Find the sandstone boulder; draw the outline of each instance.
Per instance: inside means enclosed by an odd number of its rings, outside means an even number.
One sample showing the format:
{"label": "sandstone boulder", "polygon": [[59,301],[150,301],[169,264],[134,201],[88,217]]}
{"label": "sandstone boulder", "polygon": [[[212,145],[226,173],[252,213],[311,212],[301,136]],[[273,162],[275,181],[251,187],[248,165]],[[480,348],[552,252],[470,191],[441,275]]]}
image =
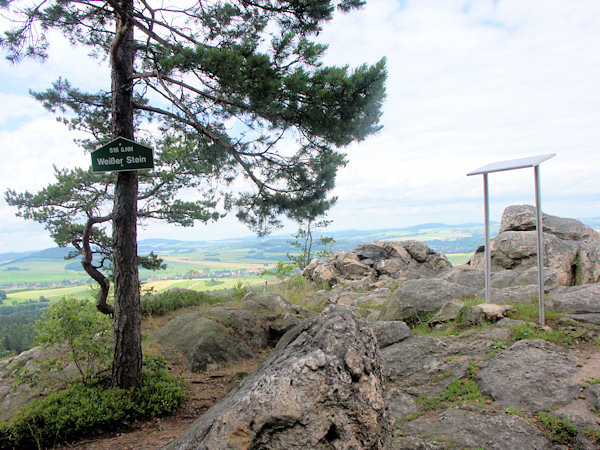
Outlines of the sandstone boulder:
{"label": "sandstone boulder", "polygon": [[452,300],[445,303],[439,311],[428,322],[428,326],[433,327],[442,324],[455,321],[456,317],[464,306],[463,302],[456,300]]}
{"label": "sandstone boulder", "polygon": [[450,282],[460,284],[470,288],[474,293],[485,287],[485,274],[483,270],[477,269],[467,265],[463,265],[455,268],[444,274],[440,275],[440,278]]}
{"label": "sandstone boulder", "polygon": [[580,250],[577,258],[573,265],[574,275],[573,273],[574,284],[580,285],[600,282],[600,264],[598,263],[600,260],[600,242],[596,241],[584,245]]}
{"label": "sandstone boulder", "polygon": [[387,322],[383,321],[377,321],[368,324],[376,338],[380,349],[384,348],[402,341],[412,336],[413,334],[410,328],[404,322],[398,321],[391,321]]}
{"label": "sandstone boulder", "polygon": [[217,304],[201,312],[202,316],[212,320],[220,324],[227,329],[230,330],[252,348],[264,348],[268,346],[270,342],[269,335],[265,321],[261,320],[247,309],[221,304]]}
{"label": "sandstone boulder", "polygon": [[439,278],[422,278],[424,279],[409,280],[396,289],[384,305],[379,316],[379,320],[399,320],[412,322],[424,319],[440,310],[443,305],[449,301],[459,299],[473,292],[468,287],[455,283],[449,282]]}
{"label": "sandstone boulder", "polygon": [[[585,243],[596,241],[600,241],[600,235],[594,230],[575,219],[554,216],[543,213],[542,215],[543,231],[553,235],[562,240],[570,240]],[[529,205],[510,205],[504,211],[501,220],[499,234],[509,231],[536,231],[536,207]]]}
{"label": "sandstone boulder", "polygon": [[20,386],[18,390],[14,390],[15,376],[17,371],[24,367],[32,369],[35,362],[43,360],[56,355],[53,351],[37,346],[11,358],[0,360],[0,420],[7,422],[21,406],[29,402],[33,399],[40,397],[40,393],[25,385]]}
{"label": "sandstone boulder", "polygon": [[248,358],[254,356],[254,349],[273,347],[285,333],[306,318],[316,313],[293,305],[280,295],[274,294],[248,294],[241,303],[219,304],[203,310],[177,316],[154,334],[154,338],[159,344],[161,353],[171,362],[183,359],[191,371],[203,371],[230,361]]}
{"label": "sandstone boulder", "polygon": [[331,286],[338,284],[347,284],[355,286],[366,286],[378,283],[389,284],[391,280],[404,280],[414,278],[433,276],[451,269],[451,265],[446,258],[430,249],[426,244],[417,241],[385,242],[375,241],[365,244],[358,245],[352,252],[344,252],[336,253],[332,259],[327,261],[314,260],[303,270],[303,275],[318,284],[327,283]]}
{"label": "sandstone boulder", "polygon": [[[549,271],[548,287],[593,283],[600,281],[600,234],[578,221],[543,214],[544,265]],[[514,286],[534,282],[537,275],[531,270],[537,266],[537,233],[535,229],[535,208],[527,205],[517,205],[506,208],[503,214],[499,233],[490,243],[491,268],[493,272],[505,271],[503,275],[496,278],[492,284],[498,287]],[[484,247],[480,246],[469,263],[471,267],[482,270],[485,264]]]}
{"label": "sandstone boulder", "polygon": [[517,310],[511,305],[501,305],[490,303],[485,304],[481,304],[469,306],[464,309],[460,317],[462,325],[471,326],[475,326],[484,324],[488,322],[496,322],[504,318],[508,312],[515,311]]}
{"label": "sandstone boulder", "polygon": [[174,363],[182,359],[186,361],[189,370],[198,372],[213,368],[225,362],[252,357],[254,353],[250,347],[241,339],[218,322],[196,314],[184,314],[176,317],[155,333],[155,338],[160,346],[160,350],[167,360]]}
{"label": "sandstone boulder", "polygon": [[568,317],[580,321],[600,325],[600,284],[596,283],[587,285],[568,287],[556,292],[549,296],[548,301],[548,305],[555,310],[568,314]]}
{"label": "sandstone boulder", "polygon": [[186,433],[167,447],[176,449],[252,448],[289,449],[311,448],[315,449],[344,448],[389,448],[392,426],[385,404],[381,361],[374,336],[365,322],[359,319],[346,308],[337,306],[327,309],[319,316],[306,322],[287,334],[259,369],[193,424]]}
{"label": "sandstone boulder", "polygon": [[242,308],[250,312],[262,322],[267,331],[269,344],[273,345],[289,330],[306,318],[315,315],[314,312],[292,304],[282,296],[277,294],[267,293],[258,294],[250,293],[244,299],[241,305]]}

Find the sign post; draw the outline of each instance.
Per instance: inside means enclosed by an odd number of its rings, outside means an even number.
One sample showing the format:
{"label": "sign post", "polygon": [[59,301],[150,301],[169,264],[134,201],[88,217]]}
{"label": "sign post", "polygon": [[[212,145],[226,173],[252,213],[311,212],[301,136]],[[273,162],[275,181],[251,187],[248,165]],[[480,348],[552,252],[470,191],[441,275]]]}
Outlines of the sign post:
{"label": "sign post", "polygon": [[115,171],[129,171],[143,169],[150,169],[154,167],[153,154],[153,148],[146,146],[122,137],[119,137],[91,152],[92,168],[93,173]]}
{"label": "sign post", "polygon": [[485,222],[485,303],[491,302],[490,295],[491,261],[490,250],[489,227],[489,208],[488,175],[489,173],[534,167],[536,210],[537,248],[538,264],[538,294],[539,322],[542,327],[545,323],[544,302],[544,286],[543,253],[544,249],[543,242],[543,229],[542,218],[541,195],[539,172],[539,165],[543,162],[557,155],[553,153],[525,158],[498,162],[487,165],[467,174],[467,176],[479,175],[483,175],[484,181],[484,200]]}

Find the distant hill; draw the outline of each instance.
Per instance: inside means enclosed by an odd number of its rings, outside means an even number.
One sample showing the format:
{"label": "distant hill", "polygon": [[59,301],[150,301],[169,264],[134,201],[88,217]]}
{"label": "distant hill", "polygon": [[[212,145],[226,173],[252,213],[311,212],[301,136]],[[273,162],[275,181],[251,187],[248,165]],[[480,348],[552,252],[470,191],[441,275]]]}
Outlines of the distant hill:
{"label": "distant hill", "polygon": [[65,248],[53,247],[31,253],[26,252],[12,253],[6,253],[0,254],[0,267],[2,266],[35,260],[53,260],[64,259],[75,248]]}
{"label": "distant hill", "polygon": [[[362,243],[379,240],[421,240],[439,253],[472,253],[484,240],[482,224],[470,223],[451,225],[436,223],[429,223],[410,227],[373,230],[344,230],[315,232],[314,237],[315,241],[322,235],[333,237],[336,242],[333,247],[334,251],[348,251]],[[274,257],[269,255],[281,255],[294,250],[289,243],[293,234],[282,234],[259,238],[254,236],[210,241],[183,241],[172,239],[146,239],[138,242],[139,254],[147,254],[152,251],[161,256],[173,256],[204,252],[208,258],[219,258],[223,260],[223,253],[242,252],[252,255],[266,255],[262,259],[268,260]],[[62,260],[74,249],[56,247],[29,253],[8,253],[0,254],[0,267],[35,260]],[[492,234],[497,234],[499,223],[492,223]]]}

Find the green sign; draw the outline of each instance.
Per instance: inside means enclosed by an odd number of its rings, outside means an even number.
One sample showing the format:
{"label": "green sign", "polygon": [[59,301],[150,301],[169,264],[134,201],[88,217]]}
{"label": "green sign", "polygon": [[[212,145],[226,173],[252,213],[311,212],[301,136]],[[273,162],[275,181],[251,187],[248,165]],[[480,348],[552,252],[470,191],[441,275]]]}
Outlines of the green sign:
{"label": "green sign", "polygon": [[154,167],[153,156],[153,148],[134,142],[123,137],[119,137],[114,140],[95,150],[91,153],[92,161],[92,172],[122,171],[128,171],[142,169],[149,169]]}

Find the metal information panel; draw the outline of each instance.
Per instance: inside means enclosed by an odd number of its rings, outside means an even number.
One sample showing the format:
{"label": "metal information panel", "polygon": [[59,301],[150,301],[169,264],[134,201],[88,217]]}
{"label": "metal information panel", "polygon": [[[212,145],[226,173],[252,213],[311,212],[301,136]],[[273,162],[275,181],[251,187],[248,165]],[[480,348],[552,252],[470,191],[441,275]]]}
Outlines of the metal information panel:
{"label": "metal information panel", "polygon": [[491,275],[490,256],[489,219],[489,188],[488,177],[489,173],[505,171],[526,168],[534,168],[536,208],[537,248],[538,264],[538,289],[539,321],[540,325],[545,326],[544,299],[544,282],[543,253],[544,249],[543,242],[543,233],[541,195],[539,165],[543,162],[557,155],[553,153],[517,159],[492,163],[478,169],[467,174],[467,176],[479,175],[483,175],[484,189],[485,240],[485,302],[490,303],[490,279]]}
{"label": "metal information panel", "polygon": [[113,171],[128,171],[142,169],[150,169],[154,167],[153,156],[153,148],[143,145],[122,137],[119,137],[114,140],[91,152],[92,166],[93,173]]}

